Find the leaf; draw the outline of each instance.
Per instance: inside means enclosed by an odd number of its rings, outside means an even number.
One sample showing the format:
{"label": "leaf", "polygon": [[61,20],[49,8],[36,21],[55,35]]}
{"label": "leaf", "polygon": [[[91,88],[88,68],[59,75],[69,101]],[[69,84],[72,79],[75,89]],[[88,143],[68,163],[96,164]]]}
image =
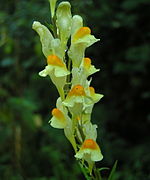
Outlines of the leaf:
{"label": "leaf", "polygon": [[116,160],[112,169],[108,178],[108,180],[113,180],[114,175],[116,170],[117,164],[118,161]]}
{"label": "leaf", "polygon": [[100,171],[106,170],[109,170],[111,168],[103,167],[98,169]]}

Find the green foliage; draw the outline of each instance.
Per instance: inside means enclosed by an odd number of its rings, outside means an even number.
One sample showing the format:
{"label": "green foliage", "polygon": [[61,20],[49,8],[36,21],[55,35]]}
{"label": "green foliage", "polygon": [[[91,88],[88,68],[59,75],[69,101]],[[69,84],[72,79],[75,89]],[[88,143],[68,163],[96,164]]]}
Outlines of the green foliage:
{"label": "green foliage", "polygon": [[[149,69],[150,65],[150,47],[149,43],[150,35],[150,28],[149,24],[150,14],[149,12],[150,0],[124,0],[120,1],[102,0],[89,0],[85,1],[77,0],[75,1],[71,0],[74,14],[79,14],[83,16],[86,22],[84,22],[94,30],[93,34],[101,39],[100,43],[93,46],[87,52],[87,56],[93,57],[93,63],[97,67],[101,66],[101,72],[95,75],[93,79],[93,85],[98,93],[106,95],[101,102],[95,106],[93,116],[94,122],[99,125],[100,132],[98,142],[104,155],[104,160],[96,166],[112,167],[113,162],[118,159],[117,170],[115,174],[116,180],[146,180],[150,179],[150,167],[149,163],[150,159],[149,150],[150,145],[149,140],[150,115],[149,108],[150,93],[149,82],[150,73]],[[32,22],[36,20],[47,23],[50,22],[49,6],[48,1],[34,1],[36,0],[25,1],[1,0],[0,15],[0,102],[0,180],[20,180],[24,179],[35,180],[49,180],[84,179],[80,174],[80,170],[74,160],[70,145],[66,141],[61,132],[50,128],[48,122],[51,116],[50,111],[55,105],[55,101],[57,96],[55,88],[48,79],[42,79],[38,76],[38,72],[42,70],[45,60],[41,52],[41,47],[39,39],[31,28]],[[103,178],[110,173],[108,170],[101,171]]]}

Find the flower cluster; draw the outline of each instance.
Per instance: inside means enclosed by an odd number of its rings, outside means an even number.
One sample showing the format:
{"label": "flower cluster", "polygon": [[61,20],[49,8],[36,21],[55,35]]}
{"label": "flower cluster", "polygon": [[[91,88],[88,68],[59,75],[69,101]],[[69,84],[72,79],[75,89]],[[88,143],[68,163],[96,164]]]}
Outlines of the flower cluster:
{"label": "flower cluster", "polygon": [[65,135],[72,145],[75,151],[75,157],[80,160],[87,162],[91,168],[92,168],[95,161],[100,161],[103,157],[99,146],[96,142],[97,134],[97,125],[91,123],[91,115],[94,104],[98,102],[103,96],[102,94],[95,93],[95,89],[91,86],[91,78],[89,81],[88,77],[100,70],[95,68],[92,64],[92,60],[85,56],[85,50],[90,46],[99,40],[92,35],[89,27],[83,27],[83,20],[81,16],[77,15],[71,16],[71,6],[69,2],[61,2],[58,6],[56,11],[56,0],[49,0],[51,9],[51,15],[53,22],[53,27],[51,31],[45,26],[40,23],[34,20],[32,28],[39,34],[43,53],[47,61],[47,64],[43,70],[38,74],[43,77],[48,75],[53,83],[56,87],[60,96],[57,100],[56,107],[52,109],[52,117],[49,122],[52,127],[64,130]]}

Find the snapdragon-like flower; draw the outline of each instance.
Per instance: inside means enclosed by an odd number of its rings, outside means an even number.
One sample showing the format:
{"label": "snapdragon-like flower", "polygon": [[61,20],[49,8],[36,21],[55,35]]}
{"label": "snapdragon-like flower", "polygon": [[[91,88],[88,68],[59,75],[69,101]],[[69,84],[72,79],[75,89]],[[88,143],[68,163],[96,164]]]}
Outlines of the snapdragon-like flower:
{"label": "snapdragon-like flower", "polygon": [[39,73],[40,76],[44,77],[48,75],[49,75],[52,81],[55,85],[57,87],[58,91],[62,97],[63,100],[64,97],[63,88],[66,82],[66,76],[71,73],[67,70],[65,63],[64,65],[64,63],[58,56],[54,55],[49,55],[47,59],[47,64],[48,64],[45,68],[45,69],[40,72]]}
{"label": "snapdragon-like flower", "polygon": [[64,65],[64,63],[58,56],[54,55],[49,55],[47,59],[47,64],[48,64],[43,71],[40,72],[40,75],[43,76],[51,75],[53,72],[54,76],[59,77],[65,76],[71,73],[67,70],[65,63]]}
{"label": "snapdragon-like flower", "polygon": [[66,98],[63,102],[64,105],[70,108],[70,110],[73,114],[78,115],[76,114],[81,114],[84,108],[90,104],[88,103],[92,103],[92,101],[87,97],[85,92],[84,87],[78,84],[78,85],[73,86],[69,93],[68,94]]}
{"label": "snapdragon-like flower", "polygon": [[86,92],[88,96],[88,97],[92,99],[93,104],[89,105],[85,110],[86,115],[87,114],[91,114],[92,112],[92,111],[94,104],[101,100],[101,98],[104,96],[101,94],[95,93],[95,89],[91,86],[87,88],[86,87]]}
{"label": "snapdragon-like flower", "polygon": [[91,65],[91,59],[89,58],[83,58],[82,62],[79,68],[77,67],[73,67],[72,72],[72,82],[73,86],[75,84],[80,84],[85,87],[87,86],[88,82],[87,80],[88,76],[89,76],[99,71],[99,69],[97,69],[93,66],[95,65]]}
{"label": "snapdragon-like flower", "polygon": [[57,101],[56,106],[57,107],[52,109],[52,117],[49,122],[52,127],[60,129],[64,129],[64,133],[67,139],[69,140],[73,147],[76,152],[77,147],[76,149],[76,144],[74,136],[74,132],[73,128],[72,121],[68,115],[68,112],[66,108],[62,103],[62,102],[61,98],[58,98]]}
{"label": "snapdragon-like flower", "polygon": [[55,128],[64,129],[65,128],[67,124],[67,120],[63,112],[57,108],[55,108],[52,110],[52,114],[53,116],[50,121],[51,126]]}
{"label": "snapdragon-like flower", "polygon": [[97,103],[104,95],[96,93],[95,94],[95,90],[94,87],[90,86],[88,89],[89,93],[89,95],[92,99],[94,103]]}
{"label": "snapdragon-like flower", "polygon": [[81,67],[85,69],[84,70],[86,78],[91,75],[99,71],[99,69],[97,69],[94,67],[95,66],[91,64],[91,59],[89,58],[83,58],[82,62]]}
{"label": "snapdragon-like flower", "polygon": [[[72,60],[74,68],[75,67],[79,67],[83,58],[84,58],[85,50],[85,49],[93,44],[98,41],[100,40],[98,39],[96,39],[92,34],[91,36],[91,31],[89,27],[80,27],[76,32],[72,34],[71,41],[71,46],[68,53],[69,56]],[[81,21],[80,19],[79,21]]]}
{"label": "snapdragon-like flower", "polygon": [[61,98],[58,98],[56,104],[56,108],[53,108],[52,111],[52,117],[49,122],[51,126],[55,128],[64,129],[69,123],[70,119],[68,115],[67,109],[63,106]]}
{"label": "snapdragon-like flower", "polygon": [[79,159],[83,159],[87,161],[87,162],[94,161],[99,161],[103,159],[103,154],[102,156],[101,151],[98,144],[92,139],[86,139],[83,143],[79,151],[76,153],[75,157]]}

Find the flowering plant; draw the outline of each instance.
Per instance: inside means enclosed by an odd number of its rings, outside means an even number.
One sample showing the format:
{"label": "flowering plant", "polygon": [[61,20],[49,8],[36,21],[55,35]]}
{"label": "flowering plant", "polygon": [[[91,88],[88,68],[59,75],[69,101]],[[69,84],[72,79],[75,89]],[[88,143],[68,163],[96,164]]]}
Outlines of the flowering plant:
{"label": "flowering plant", "polygon": [[56,11],[56,0],[49,0],[50,4],[52,22],[51,31],[48,28],[37,21],[34,21],[32,27],[39,35],[42,46],[42,50],[44,55],[47,60],[47,64],[43,70],[38,74],[43,77],[49,76],[51,80],[56,87],[60,96],[57,100],[56,107],[52,109],[52,117],[49,122],[52,127],[64,130],[64,134],[71,144],[74,149],[75,154],[75,158],[77,159],[84,174],[87,179],[91,178],[94,179],[102,179],[100,174],[100,170],[95,168],[95,162],[103,160],[103,156],[100,149],[100,148],[96,141],[97,137],[97,125],[91,123],[91,115],[94,104],[101,100],[104,95],[96,93],[94,88],[90,85],[92,80],[87,78],[100,70],[96,69],[92,63],[90,58],[85,56],[85,50],[90,46],[99,40],[92,35],[90,28],[83,25],[83,20],[81,16],[75,14],[72,18],[71,11],[71,6],[69,2],[61,2],[58,6]]}

